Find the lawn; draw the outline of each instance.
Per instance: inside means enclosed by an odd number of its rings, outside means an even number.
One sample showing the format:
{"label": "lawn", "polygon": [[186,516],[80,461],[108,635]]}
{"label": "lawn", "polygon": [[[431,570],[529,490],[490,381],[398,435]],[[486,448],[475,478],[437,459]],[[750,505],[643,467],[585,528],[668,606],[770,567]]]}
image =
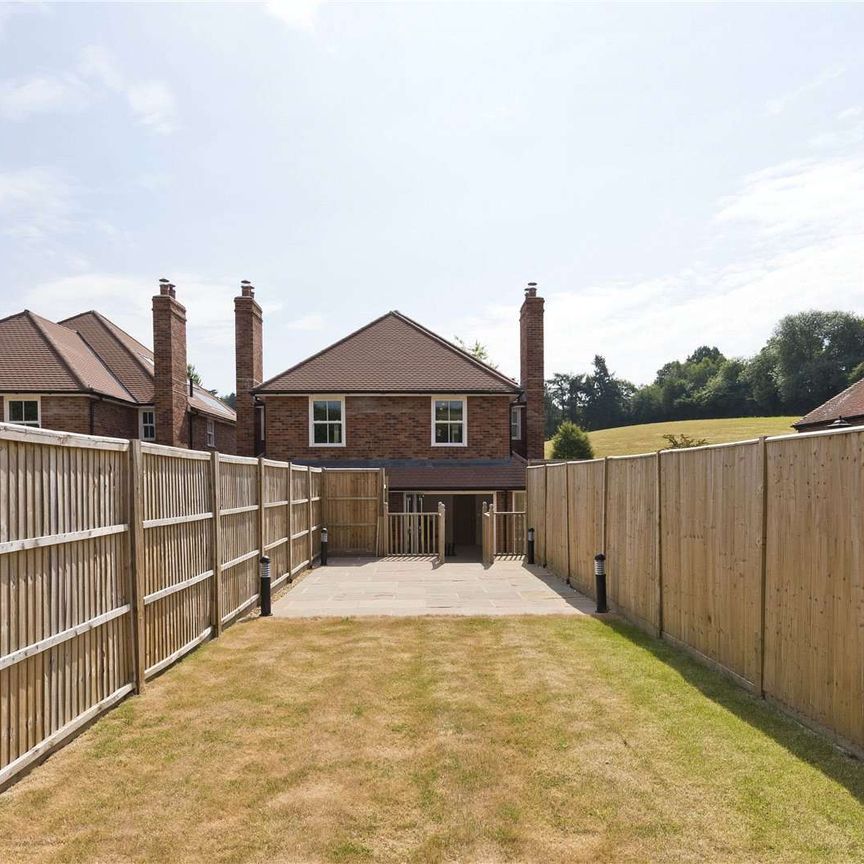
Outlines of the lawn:
{"label": "lawn", "polygon": [[608,625],[589,618],[523,618],[501,619],[385,619],[310,621],[253,620],[236,626],[155,681],[142,696],[126,702],[0,797],[0,862],[131,862],[458,861],[749,862],[864,861],[864,766],[700,665],[623,624]]}
{"label": "lawn", "polygon": [[[588,433],[596,457],[638,454],[655,451],[669,446],[663,437],[666,434],[685,434],[695,439],[706,439],[709,444],[723,443],[748,439],[764,435],[779,435],[795,433],[791,425],[801,417],[751,417],[724,419],[678,421],[638,425],[600,430]],[[546,442],[546,457],[551,458],[551,442]]]}

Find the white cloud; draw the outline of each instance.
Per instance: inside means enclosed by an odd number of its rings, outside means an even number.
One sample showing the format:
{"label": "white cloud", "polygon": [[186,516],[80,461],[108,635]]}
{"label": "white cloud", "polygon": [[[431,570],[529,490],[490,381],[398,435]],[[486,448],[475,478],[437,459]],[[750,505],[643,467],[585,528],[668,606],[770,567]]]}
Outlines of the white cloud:
{"label": "white cloud", "polygon": [[158,79],[142,80],[130,79],[124,74],[112,54],[100,46],[88,46],[82,53],[80,62],[75,70],[61,74],[35,76],[25,79],[13,79],[0,82],[0,116],[7,120],[20,121],[38,113],[72,112],[82,110],[92,104],[101,93],[113,93],[122,97],[138,123],[160,134],[171,134],[177,127],[177,106],[173,92],[167,83]]}
{"label": "white cloud", "polygon": [[295,331],[311,332],[323,329],[324,324],[324,320],[322,316],[317,314],[310,314],[287,322],[280,325],[280,329]]}
{"label": "white cloud", "polygon": [[64,177],[53,169],[44,167],[31,168],[0,173],[0,232],[22,240],[28,239],[32,240],[43,239],[46,235],[69,229],[75,208],[73,189]]}
{"label": "white cloud", "polygon": [[264,3],[265,10],[291,29],[306,31],[311,31],[315,29],[317,22],[319,10],[325,0],[270,0]]}
{"label": "white cloud", "polygon": [[14,79],[0,82],[0,117],[10,120],[22,120],[33,114],[81,110],[89,101],[88,89],[76,76],[39,76],[26,79]]}
{"label": "white cloud", "polygon": [[770,100],[766,104],[766,110],[771,115],[779,115],[800,99],[817,91],[827,84],[845,74],[845,66],[836,65],[824,70],[812,79],[787,93]]}

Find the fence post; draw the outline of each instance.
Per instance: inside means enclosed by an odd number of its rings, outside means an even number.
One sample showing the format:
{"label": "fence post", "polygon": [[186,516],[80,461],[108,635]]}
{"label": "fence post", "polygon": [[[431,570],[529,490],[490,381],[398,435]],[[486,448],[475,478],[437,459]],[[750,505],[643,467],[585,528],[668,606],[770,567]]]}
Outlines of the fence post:
{"label": "fence post", "polygon": [[438,557],[440,565],[445,563],[446,526],[446,509],[443,502],[439,502],[438,507]]}
{"label": "fence post", "polygon": [[143,459],[140,440],[134,439],[129,441],[129,540],[130,606],[129,639],[131,651],[130,655],[133,664],[132,681],[138,694],[144,689],[145,681],[146,648],[144,624],[144,571],[143,484]]}
{"label": "fence post", "polygon": [[293,581],[294,562],[293,543],[293,536],[294,531],[293,522],[293,465],[290,461],[288,464],[288,493],[287,498],[288,502],[287,506],[288,510],[287,526],[288,542],[288,582]]}
{"label": "fence post", "polygon": [[383,503],[383,513],[382,517],[383,525],[383,532],[382,549],[384,558],[390,554],[390,531],[389,508],[389,502],[385,493]]}
{"label": "fence post", "polygon": [[763,699],[765,695],[764,679],[765,675],[765,628],[766,612],[767,548],[768,483],[767,446],[766,436],[760,436],[761,466],[761,483],[762,487],[761,504],[761,540],[760,583],[760,598],[759,665],[757,691]]}
{"label": "fence post", "polygon": [[549,509],[548,504],[548,464],[544,462],[543,468],[544,480],[544,507],[543,530],[542,566],[545,568],[548,562],[548,539],[549,535],[548,526],[549,521],[548,518]]}
{"label": "fence post", "polygon": [[314,554],[313,533],[312,529],[313,525],[312,518],[313,514],[312,505],[312,471],[311,466],[307,466],[307,497],[308,545],[308,558],[309,562],[308,567],[312,570]]}
{"label": "fence post", "polygon": [[655,504],[656,511],[655,518],[656,537],[655,554],[657,624],[658,638],[662,638],[663,628],[663,591],[662,568],[662,493],[661,489],[662,479],[662,460],[661,451],[656,452],[656,481]]}
{"label": "fence post", "polygon": [[211,568],[213,572],[212,578],[211,603],[212,625],[214,638],[222,634],[222,603],[221,590],[222,556],[221,505],[221,489],[219,452],[214,450],[211,454],[210,472],[212,519],[212,558]]}

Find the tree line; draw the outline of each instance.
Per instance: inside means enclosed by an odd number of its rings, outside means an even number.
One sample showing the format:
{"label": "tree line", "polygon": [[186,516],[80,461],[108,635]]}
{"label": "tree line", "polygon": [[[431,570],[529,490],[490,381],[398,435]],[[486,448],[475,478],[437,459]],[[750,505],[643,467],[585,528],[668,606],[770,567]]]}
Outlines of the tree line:
{"label": "tree line", "polygon": [[864,318],[842,311],[825,312],[813,310],[783,317],[762,349],[752,358],[727,358],[717,347],[699,346],[683,361],[674,360],[662,366],[651,383],[639,387],[611,372],[603,355],[594,357],[592,372],[584,374],[555,373],[546,383],[546,438],[551,438],[564,420],[584,429],[594,430],[625,425],[678,420],[758,416],[803,415],[864,376]]}

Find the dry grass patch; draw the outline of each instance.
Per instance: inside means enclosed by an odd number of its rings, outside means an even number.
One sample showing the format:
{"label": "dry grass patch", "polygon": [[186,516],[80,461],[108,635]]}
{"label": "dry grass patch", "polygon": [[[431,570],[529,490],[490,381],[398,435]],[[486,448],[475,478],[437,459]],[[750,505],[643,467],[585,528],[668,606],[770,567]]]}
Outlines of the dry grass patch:
{"label": "dry grass patch", "polygon": [[864,861],[864,766],[695,663],[622,625],[610,627],[589,619],[531,617],[500,619],[415,619],[320,621],[257,620],[236,626],[153,683],[142,696],[128,701],[0,798],[0,862],[527,861]]}

